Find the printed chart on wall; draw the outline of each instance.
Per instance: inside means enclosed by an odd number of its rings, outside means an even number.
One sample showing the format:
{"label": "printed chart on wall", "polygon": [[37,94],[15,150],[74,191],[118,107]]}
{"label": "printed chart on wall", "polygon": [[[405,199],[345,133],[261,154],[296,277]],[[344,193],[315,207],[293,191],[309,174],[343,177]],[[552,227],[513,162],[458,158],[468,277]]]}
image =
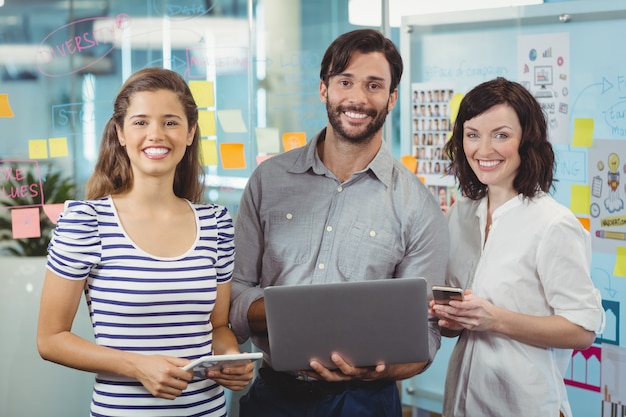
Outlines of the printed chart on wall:
{"label": "printed chart on wall", "polygon": [[570,70],[569,33],[564,33],[518,36],[518,48],[519,82],[529,90],[541,105],[548,118],[550,141],[554,144],[568,144],[570,139],[569,130],[569,86]]}
{"label": "printed chart on wall", "polygon": [[593,145],[588,151],[589,159],[589,167],[588,172],[591,195],[590,202],[592,245],[595,251],[616,254],[618,247],[626,246],[626,208],[625,204],[626,192],[626,142],[611,140],[594,140]]}
{"label": "printed chart on wall", "polygon": [[448,174],[448,160],[443,151],[443,147],[449,138],[452,129],[451,114],[451,102],[456,95],[451,85],[421,83],[412,83],[412,104],[411,129],[412,139],[411,154],[417,159],[417,166],[416,173],[428,187],[431,192],[438,200],[444,212],[458,199],[458,188],[454,184],[454,177]]}

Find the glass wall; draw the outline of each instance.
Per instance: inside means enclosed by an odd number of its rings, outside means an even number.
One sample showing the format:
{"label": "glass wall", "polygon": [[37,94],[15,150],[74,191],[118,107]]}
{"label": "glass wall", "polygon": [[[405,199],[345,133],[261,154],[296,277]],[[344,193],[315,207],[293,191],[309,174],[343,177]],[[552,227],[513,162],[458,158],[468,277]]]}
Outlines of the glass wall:
{"label": "glass wall", "polygon": [[[226,205],[235,217],[240,193],[250,173],[262,159],[301,144],[326,125],[325,109],[319,98],[319,67],[323,51],[336,36],[354,28],[348,22],[348,1],[339,0],[302,1],[276,0],[5,0],[0,10],[0,332],[3,342],[0,346],[0,416],[85,416],[89,406],[93,375],[42,361],[37,352],[35,336],[40,293],[45,271],[46,247],[57,217],[65,200],[84,197],[84,185],[96,161],[102,129],[111,115],[112,101],[124,80],[133,72],[149,66],[167,67],[183,75],[195,92],[201,114],[202,147],[208,176],[206,199]],[[85,338],[93,338],[85,303],[80,306],[74,330]]]}

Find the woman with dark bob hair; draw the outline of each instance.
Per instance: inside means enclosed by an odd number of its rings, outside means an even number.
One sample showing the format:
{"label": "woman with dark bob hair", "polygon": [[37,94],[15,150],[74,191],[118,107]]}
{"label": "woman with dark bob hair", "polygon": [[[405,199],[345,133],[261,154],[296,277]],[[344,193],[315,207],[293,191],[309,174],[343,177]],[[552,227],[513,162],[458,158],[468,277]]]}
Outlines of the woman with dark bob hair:
{"label": "woman with dark bob hair", "polygon": [[563,379],[573,349],[586,349],[603,329],[604,315],[600,296],[590,277],[591,247],[590,236],[570,210],[556,202],[548,193],[552,185],[555,159],[547,134],[546,120],[540,105],[523,85],[501,78],[483,83],[472,89],[461,102],[452,137],[445,147],[452,171],[459,183],[462,196],[450,209],[448,221],[451,244],[446,277],[447,284],[464,289],[464,299],[445,305],[431,303],[430,313],[438,317],[443,336],[459,337],[449,363],[444,396],[443,417],[453,417],[521,415],[567,417],[572,416]]}

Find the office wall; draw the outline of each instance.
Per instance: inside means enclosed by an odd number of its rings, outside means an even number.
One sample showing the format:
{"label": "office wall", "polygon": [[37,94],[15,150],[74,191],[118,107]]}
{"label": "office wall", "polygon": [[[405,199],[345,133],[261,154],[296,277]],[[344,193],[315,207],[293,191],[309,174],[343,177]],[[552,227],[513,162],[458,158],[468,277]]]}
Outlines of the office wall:
{"label": "office wall", "polygon": [[[318,97],[319,65],[324,50],[335,36],[352,28],[347,22],[347,5],[344,1],[328,0],[312,2],[284,0],[169,0],[107,1],[7,0],[0,10],[0,341],[0,416],[79,416],[88,414],[94,375],[43,361],[37,353],[35,337],[39,302],[45,269],[45,248],[59,205],[68,198],[83,198],[84,185],[95,162],[102,129],[111,114],[112,101],[124,80],[134,71],[151,65],[174,69],[190,81],[207,81],[213,89],[213,104],[202,109],[214,112],[215,133],[203,135],[203,140],[214,140],[211,163],[207,163],[207,199],[227,206],[235,218],[242,186],[257,164],[257,156],[270,153],[259,145],[257,128],[272,128],[272,145],[277,152],[283,152],[282,133],[303,132],[308,139],[325,125],[325,109]],[[220,150],[220,144],[240,144],[244,163],[225,167],[226,157]],[[73,330],[85,338],[93,338],[84,301],[77,315]],[[23,186],[38,191],[15,200],[21,192]],[[78,49],[76,42],[77,35],[88,48]],[[24,175],[9,181],[18,168]],[[236,415],[235,396],[230,409]],[[235,114],[235,119],[219,118]],[[86,42],[98,38],[97,44]]]}
{"label": "office wall", "polygon": [[[403,53],[410,58],[409,78],[405,80],[402,124],[405,153],[412,152],[415,146],[410,142],[412,125],[411,103],[406,99],[414,86],[444,87],[455,91],[452,106],[470,89],[481,82],[500,76],[521,82],[534,93],[547,115],[557,159],[555,198],[573,211],[591,233],[593,253],[591,275],[596,286],[601,292],[607,316],[606,330],[587,351],[574,353],[566,379],[567,388],[575,416],[593,417],[607,414],[613,406],[624,413],[624,387],[618,375],[625,375],[624,324],[621,302],[626,300],[626,270],[624,266],[624,185],[622,180],[626,165],[624,102],[626,59],[612,45],[626,34],[626,12],[623,1],[573,1],[459,14],[438,15],[432,18],[408,17],[401,42]],[[440,411],[444,373],[454,340],[446,340],[436,362],[425,374],[405,382],[405,401],[428,410]]]}

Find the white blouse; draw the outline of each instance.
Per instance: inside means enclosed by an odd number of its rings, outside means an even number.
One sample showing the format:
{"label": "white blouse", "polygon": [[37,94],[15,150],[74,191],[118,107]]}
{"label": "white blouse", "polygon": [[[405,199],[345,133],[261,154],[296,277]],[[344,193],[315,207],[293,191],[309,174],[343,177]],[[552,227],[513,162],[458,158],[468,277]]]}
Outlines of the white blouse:
{"label": "white blouse", "polygon": [[[591,252],[590,235],[571,212],[544,192],[531,199],[518,195],[494,211],[488,238],[485,242],[485,230],[487,219],[487,198],[476,202],[463,197],[453,205],[448,217],[451,245],[447,277],[449,284],[473,290],[474,294],[511,311],[538,316],[559,315],[591,331],[601,332],[604,324],[604,313],[599,292],[594,286],[590,276]],[[445,388],[443,416],[447,417],[530,416],[559,416],[559,410],[567,417],[572,416],[563,379],[573,350],[565,349],[542,348],[526,344],[496,333],[465,330],[460,337],[450,359]]]}

